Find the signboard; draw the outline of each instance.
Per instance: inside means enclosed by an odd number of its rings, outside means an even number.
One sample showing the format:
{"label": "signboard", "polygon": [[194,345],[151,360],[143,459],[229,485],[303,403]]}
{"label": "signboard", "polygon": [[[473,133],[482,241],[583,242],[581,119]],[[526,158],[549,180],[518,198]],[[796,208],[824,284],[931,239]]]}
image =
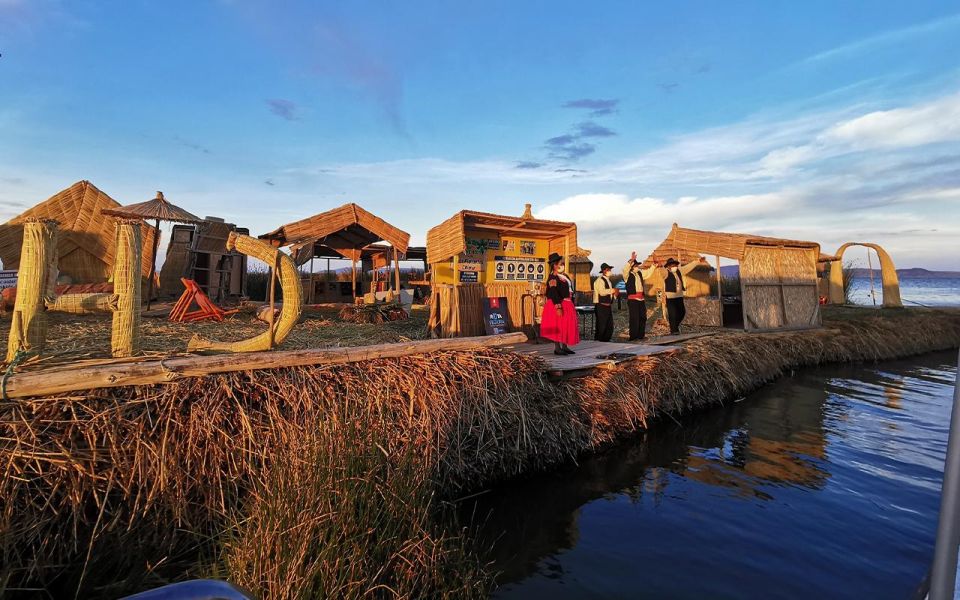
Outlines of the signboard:
{"label": "signboard", "polygon": [[17,286],[17,270],[2,270],[0,273],[0,289],[4,289]]}
{"label": "signboard", "polygon": [[489,297],[483,299],[483,321],[487,335],[492,335],[506,333],[508,332],[507,315],[507,297]]}
{"label": "signboard", "polygon": [[494,281],[544,281],[546,276],[546,260],[538,257],[526,257],[494,256]]}
{"label": "signboard", "polygon": [[459,271],[459,281],[463,283],[479,283],[479,271]]}

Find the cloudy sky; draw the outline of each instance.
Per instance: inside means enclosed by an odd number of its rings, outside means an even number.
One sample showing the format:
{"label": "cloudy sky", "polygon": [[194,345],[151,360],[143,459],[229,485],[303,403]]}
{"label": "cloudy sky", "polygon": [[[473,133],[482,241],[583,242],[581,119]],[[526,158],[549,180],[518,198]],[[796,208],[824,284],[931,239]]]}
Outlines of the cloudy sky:
{"label": "cloudy sky", "polygon": [[671,2],[329,2],[0,0],[0,219],[7,219],[78,180],[88,179],[123,204],[147,200],[158,190],[191,212],[227,217],[257,234],[353,200],[423,240],[427,229],[463,208],[519,215],[528,201],[538,216],[578,222],[582,246],[592,249],[595,260],[619,263],[634,249],[644,255],[664,237],[671,224],[817,240],[828,252],[844,241],[876,241],[888,247],[898,265],[960,270],[960,10],[957,1]]}

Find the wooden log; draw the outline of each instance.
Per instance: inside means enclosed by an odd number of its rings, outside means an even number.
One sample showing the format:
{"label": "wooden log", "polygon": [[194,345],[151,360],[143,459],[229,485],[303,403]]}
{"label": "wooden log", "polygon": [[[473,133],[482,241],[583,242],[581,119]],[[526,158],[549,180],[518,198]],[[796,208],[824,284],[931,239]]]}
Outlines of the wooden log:
{"label": "wooden log", "polygon": [[234,354],[179,356],[158,360],[127,361],[85,366],[68,366],[12,375],[7,379],[6,392],[8,397],[42,396],[100,388],[168,383],[187,377],[195,377],[218,373],[301,366],[340,364],[377,359],[420,355],[440,351],[467,351],[503,345],[516,344],[527,340],[525,334],[516,332],[507,334],[451,339],[437,339],[344,348],[313,349],[282,351],[265,351]]}

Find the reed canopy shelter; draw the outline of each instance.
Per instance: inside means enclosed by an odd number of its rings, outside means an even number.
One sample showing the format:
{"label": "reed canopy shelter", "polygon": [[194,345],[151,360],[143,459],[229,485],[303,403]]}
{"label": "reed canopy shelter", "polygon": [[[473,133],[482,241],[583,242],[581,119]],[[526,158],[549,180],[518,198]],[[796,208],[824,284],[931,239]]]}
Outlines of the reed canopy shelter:
{"label": "reed canopy shelter", "polygon": [[429,230],[427,236],[427,259],[431,269],[431,304],[430,327],[432,333],[440,337],[474,336],[485,334],[483,306],[484,298],[506,298],[505,324],[509,330],[515,331],[532,324],[538,310],[538,291],[549,275],[547,259],[553,251],[564,257],[569,273],[572,256],[585,256],[589,252],[577,246],[577,228],[575,223],[536,219],[531,215],[531,206],[527,204],[524,214],[518,217],[463,210]]}
{"label": "reed canopy shelter", "polygon": [[[358,295],[357,263],[368,255],[387,256],[394,264],[394,291],[399,291],[400,285],[399,261],[406,255],[409,245],[410,235],[354,203],[350,203],[342,206],[283,226],[259,237],[278,247],[289,246],[296,265],[312,264],[312,258],[339,258],[351,261],[350,297],[355,301]],[[318,294],[315,278],[310,274],[311,283],[305,293],[309,302]],[[329,276],[321,282],[327,283]],[[383,246],[384,241],[389,247]]]}
{"label": "reed canopy shelter", "polygon": [[[107,282],[112,277],[117,248],[117,225],[115,220],[101,214],[105,210],[119,209],[121,205],[88,181],[84,180],[72,185],[0,226],[0,256],[6,269],[19,269],[23,235],[23,223],[30,218],[50,219],[58,222],[57,256],[61,283],[78,284],[95,284]],[[151,252],[158,235],[157,229],[144,223],[141,227],[141,275],[145,278],[150,276],[152,267]]]}
{"label": "reed canopy shelter", "polygon": [[[741,291],[740,300],[744,330],[761,331],[818,327],[821,323],[817,270],[820,247],[818,243],[746,234],[704,231],[682,228],[674,224],[668,239],[670,247],[703,254],[715,258],[718,270],[720,257],[738,261]],[[722,311],[722,304],[718,299],[716,309]]]}

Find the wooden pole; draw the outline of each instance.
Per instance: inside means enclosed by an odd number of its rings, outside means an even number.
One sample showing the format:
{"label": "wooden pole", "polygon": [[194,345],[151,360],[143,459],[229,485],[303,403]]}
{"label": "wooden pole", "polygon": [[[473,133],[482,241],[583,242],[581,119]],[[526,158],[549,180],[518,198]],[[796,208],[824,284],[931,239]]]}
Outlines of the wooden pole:
{"label": "wooden pole", "polygon": [[176,356],[160,360],[142,359],[104,364],[74,365],[11,375],[7,380],[7,397],[43,396],[90,389],[171,383],[186,377],[197,377],[217,373],[288,367],[350,363],[368,360],[422,355],[440,351],[472,351],[487,347],[506,346],[526,342],[526,335],[520,331],[506,334],[450,339],[438,339],[345,348],[334,348],[276,351],[265,351],[231,354]]}
{"label": "wooden pole", "polygon": [[720,259],[720,255],[715,255],[716,267],[716,278],[718,289],[719,314],[720,316],[719,321],[721,328],[723,325],[723,304],[722,283]]}
{"label": "wooden pole", "polygon": [[873,304],[874,308],[876,306],[876,302],[874,282],[874,278],[872,266],[872,257],[870,252],[870,248],[868,246],[867,250],[868,266],[870,278],[870,285],[871,291],[870,291]]}
{"label": "wooden pole", "polygon": [[570,277],[570,272],[569,257],[570,253],[569,240],[569,234],[566,234],[564,238],[564,263],[565,271],[568,277]]}
{"label": "wooden pole", "polygon": [[274,261],[270,268],[269,279],[269,309],[268,316],[269,338],[269,348],[272,349],[274,345],[274,341],[275,332],[274,328],[275,314],[275,280],[279,266],[280,251],[276,250]]}
{"label": "wooden pole", "polygon": [[453,255],[453,275],[454,281],[453,283],[454,287],[459,287],[460,283],[459,270],[459,255]]}
{"label": "wooden pole", "polygon": [[355,305],[356,303],[357,296],[356,291],[356,264],[355,255],[351,253],[351,286],[353,299]]}
{"label": "wooden pole", "polygon": [[155,264],[157,256],[160,236],[160,219],[155,219],[155,232],[152,251],[148,283],[148,289],[146,310],[150,311],[155,271]]}
{"label": "wooden pole", "polygon": [[393,250],[394,266],[395,274],[394,278],[395,284],[395,292],[399,297],[400,289],[400,274],[398,254],[397,250],[394,246]]}
{"label": "wooden pole", "polygon": [[313,305],[314,301],[315,292],[314,271],[314,256],[311,255],[310,262],[310,276],[309,280],[310,284],[310,290],[308,296],[308,302]]}

